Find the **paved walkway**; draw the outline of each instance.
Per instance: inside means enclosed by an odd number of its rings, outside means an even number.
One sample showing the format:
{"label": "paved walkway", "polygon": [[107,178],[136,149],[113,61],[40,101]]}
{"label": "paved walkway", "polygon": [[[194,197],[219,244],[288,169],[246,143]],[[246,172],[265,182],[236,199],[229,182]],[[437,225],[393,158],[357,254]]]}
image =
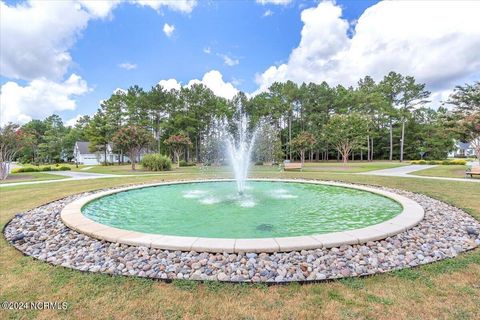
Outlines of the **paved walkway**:
{"label": "paved walkway", "polygon": [[75,180],[80,180],[93,179],[104,178],[119,177],[119,175],[105,174],[91,173],[71,171],[50,171],[45,173],[56,175],[65,176],[69,178],[63,179],[50,180],[34,181],[20,182],[0,184],[0,188],[5,187],[16,186],[21,185],[40,184],[58,182],[68,181]]}
{"label": "paved walkway", "polygon": [[[134,177],[139,176],[170,175],[178,172],[169,173],[133,174],[129,175],[113,174],[105,174],[84,172],[72,171],[50,171],[49,174],[54,174],[69,177],[65,179],[49,180],[22,182],[0,184],[0,188],[23,185],[40,184],[78,180],[109,178]],[[431,179],[438,180],[455,181],[480,183],[480,179],[449,178],[445,177],[418,176],[409,174],[413,172],[434,167],[436,165],[409,165],[400,167],[372,171],[360,173],[343,173],[346,174],[357,174],[381,176],[389,176],[410,178]]]}
{"label": "paved walkway", "polygon": [[456,181],[480,183],[480,179],[476,179],[454,178],[443,177],[423,176],[411,175],[411,173],[421,170],[427,169],[437,166],[435,165],[409,165],[405,166],[387,169],[377,170],[359,173],[365,175],[388,176],[401,177],[409,178],[432,179],[437,180]]}

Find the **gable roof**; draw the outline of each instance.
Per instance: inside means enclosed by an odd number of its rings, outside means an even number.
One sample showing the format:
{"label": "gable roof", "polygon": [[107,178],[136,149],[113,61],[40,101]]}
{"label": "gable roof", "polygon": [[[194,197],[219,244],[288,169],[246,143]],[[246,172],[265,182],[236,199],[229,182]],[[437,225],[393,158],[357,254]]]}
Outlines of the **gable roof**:
{"label": "gable roof", "polygon": [[[90,154],[97,153],[94,151],[90,151],[89,147],[90,143],[85,141],[77,141],[76,144],[77,148],[78,146],[79,154]],[[111,153],[112,145],[110,142],[107,147],[107,152]]]}
{"label": "gable roof", "polygon": [[93,153],[89,151],[89,142],[79,141],[78,142],[77,140],[76,145],[78,148],[80,154],[88,154]]}

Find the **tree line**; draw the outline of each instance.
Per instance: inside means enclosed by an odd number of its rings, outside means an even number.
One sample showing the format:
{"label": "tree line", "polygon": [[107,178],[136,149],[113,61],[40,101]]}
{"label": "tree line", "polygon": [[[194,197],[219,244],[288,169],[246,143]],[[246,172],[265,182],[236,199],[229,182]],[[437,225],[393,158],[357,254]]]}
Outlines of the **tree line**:
{"label": "tree line", "polygon": [[89,141],[93,152],[106,152],[108,144],[112,144],[115,152],[121,155],[127,154],[132,160],[141,149],[157,153],[174,155],[177,163],[181,158],[188,162],[212,162],[222,161],[221,140],[218,123],[225,119],[234,120],[239,109],[248,115],[252,129],[258,127],[257,144],[254,154],[255,161],[277,162],[283,159],[298,160],[365,160],[444,159],[453,148],[455,139],[473,142],[479,135],[479,82],[457,87],[447,103],[454,105],[453,111],[443,106],[435,110],[430,107],[430,92],[413,77],[391,72],[377,83],[369,76],[360,79],[356,87],[330,86],[326,82],[297,84],[291,81],[273,83],[264,93],[249,97],[241,92],[230,100],[217,96],[207,87],[201,84],[169,90],[157,85],[147,90],[135,85],[124,91],[118,90],[102,103],[94,115],[81,117],[73,127],[65,126],[58,115],[53,115],[43,120],[32,120],[19,128],[24,135],[23,148],[15,155],[21,162],[40,163],[50,163],[72,158],[74,141]]}

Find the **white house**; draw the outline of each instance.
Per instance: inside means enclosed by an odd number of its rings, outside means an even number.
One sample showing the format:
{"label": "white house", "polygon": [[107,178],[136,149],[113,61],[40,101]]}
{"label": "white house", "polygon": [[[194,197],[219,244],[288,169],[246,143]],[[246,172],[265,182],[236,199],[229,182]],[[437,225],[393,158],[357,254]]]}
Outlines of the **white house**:
{"label": "white house", "polygon": [[[73,154],[74,156],[73,161],[80,164],[91,165],[97,165],[105,162],[105,153],[102,151],[98,151],[94,152],[90,151],[89,146],[89,142],[77,141],[74,146],[74,150]],[[112,148],[111,144],[107,144],[107,150],[106,154],[107,158],[107,162],[111,163],[118,160],[118,155],[112,153]]]}
{"label": "white house", "polygon": [[475,157],[475,152],[471,143],[467,142],[463,142],[457,141],[455,144],[455,149],[451,152],[450,152],[448,156],[451,157]]}
{"label": "white house", "polygon": [[[80,164],[91,165],[96,165],[101,164],[105,162],[105,152],[101,151],[91,152],[89,148],[89,142],[77,141],[75,144],[73,154],[74,156],[73,161]],[[108,144],[107,147],[106,158],[107,156],[107,162],[112,163],[118,162],[120,155],[116,153],[113,153],[111,144]],[[148,150],[142,149],[135,162],[140,162],[144,154],[146,154]],[[124,154],[121,161],[126,162],[130,162],[130,158]]]}

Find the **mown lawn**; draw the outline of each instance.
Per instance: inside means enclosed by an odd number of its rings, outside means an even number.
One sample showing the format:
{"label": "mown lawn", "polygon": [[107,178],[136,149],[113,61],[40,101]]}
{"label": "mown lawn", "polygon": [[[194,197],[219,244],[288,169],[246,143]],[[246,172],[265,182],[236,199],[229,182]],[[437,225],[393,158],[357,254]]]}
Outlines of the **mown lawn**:
{"label": "mown lawn", "polygon": [[[418,171],[412,173],[413,175],[424,176],[450,177],[451,178],[465,178],[465,172],[469,166],[463,165],[440,165],[435,167]],[[478,176],[473,178],[479,178]]]}
{"label": "mown lawn", "polygon": [[[413,319],[480,319],[480,249],[475,250],[452,259],[416,268],[369,277],[303,285],[293,284],[284,286],[242,285],[180,281],[169,283],[145,279],[85,273],[54,266],[24,256],[8,244],[3,237],[0,241],[0,278],[1,282],[0,301],[67,301],[70,307],[65,311],[0,311],[0,319],[51,319],[55,318],[76,319]],[[198,178],[226,176],[220,173],[197,172],[189,174],[176,173],[163,176],[149,176],[77,181],[54,182],[48,185],[36,185],[0,188],[0,223],[2,227],[16,213],[71,194],[110,186],[175,179]],[[394,187],[423,193],[463,208],[475,217],[480,220],[480,184],[420,179],[366,176],[309,172],[258,172],[253,175],[263,177],[308,178],[336,180]]]}
{"label": "mown lawn", "polygon": [[6,180],[0,180],[0,184],[4,184],[20,182],[42,181],[43,180],[56,180],[63,179],[67,178],[67,177],[59,175],[51,174],[44,172],[30,172],[26,173],[15,173],[9,174],[9,175]]}
{"label": "mown lawn", "polygon": [[[408,165],[407,161],[403,163],[386,161],[377,161],[373,162],[359,161],[349,162],[345,164],[335,161],[326,161],[324,162],[305,162],[303,170],[305,172],[321,172],[344,173],[354,173],[398,167],[399,166]],[[131,175],[144,174],[153,174],[149,171],[144,171],[141,165],[137,165],[135,171],[132,171],[130,163],[121,165],[115,164],[113,165],[105,166],[101,165],[91,166],[82,166],[81,168],[91,167],[90,169],[81,171],[86,172],[112,174],[127,174]],[[174,172],[189,173],[195,173],[199,171],[208,173],[229,172],[228,166],[191,166],[189,167],[172,168]],[[279,166],[260,166],[254,165],[251,170],[254,172],[277,172],[281,170]],[[80,168],[78,169],[72,167],[72,170],[80,170]]]}

